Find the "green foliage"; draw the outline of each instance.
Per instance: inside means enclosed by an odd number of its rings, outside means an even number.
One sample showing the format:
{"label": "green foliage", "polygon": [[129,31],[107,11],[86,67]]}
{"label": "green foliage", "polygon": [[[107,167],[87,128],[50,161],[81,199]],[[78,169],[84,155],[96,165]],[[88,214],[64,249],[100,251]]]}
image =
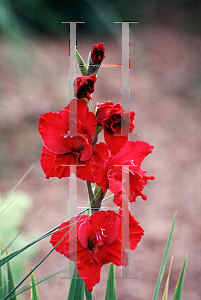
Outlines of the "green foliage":
{"label": "green foliage", "polygon": [[[7,262],[7,270],[8,286],[8,293],[9,293],[13,290],[15,286],[14,283],[13,276],[10,263],[11,262]],[[13,296],[9,299],[12,300],[17,300],[15,293],[15,292],[11,295]]]}
{"label": "green foliage", "polygon": [[6,283],[5,276],[5,272],[3,268],[4,267],[0,267],[0,300],[3,300],[4,296],[5,298],[6,292]]}
{"label": "green foliage", "polygon": [[118,299],[116,297],[116,290],[115,273],[115,268],[113,264],[109,264],[108,274],[107,283],[106,289],[105,300],[114,300]]}
{"label": "green foliage", "polygon": [[168,274],[165,287],[162,300],[167,300],[168,295],[169,281],[171,269],[173,259],[173,255],[171,259],[171,260]]}
{"label": "green foliage", "polygon": [[87,288],[85,285],[85,296],[86,300],[92,300],[92,292],[87,290]]}
{"label": "green foliage", "polygon": [[[168,255],[171,243],[174,226],[175,223],[176,213],[175,213],[172,224],[169,236],[167,242],[165,251],[161,265],[161,266],[158,277],[153,298],[153,300],[156,300],[158,295],[158,294],[161,284],[164,272],[166,265]],[[182,289],[183,289],[183,285],[185,270],[186,265],[187,255],[186,256],[180,274],[174,294],[173,299],[174,300],[179,300],[181,299]],[[170,274],[172,263],[173,257],[172,257],[168,274],[164,291],[163,295],[162,300],[167,300],[169,283]]]}
{"label": "green foliage", "polygon": [[[3,300],[14,288],[15,287],[13,277],[13,273],[10,262],[8,260],[6,268],[2,267],[0,267],[0,300]],[[8,299],[12,300],[18,300],[14,292],[12,295],[13,296]],[[7,268],[7,273],[6,271]]]}
{"label": "green foliage", "polygon": [[[6,201],[3,200],[3,197],[0,197],[0,220],[1,224],[0,229],[0,246],[4,249],[2,252],[3,255],[5,253],[5,247],[7,247],[12,251],[17,248],[18,249],[22,247],[22,245],[26,244],[33,238],[37,231],[32,230],[31,235],[29,232],[29,236],[23,232],[19,233],[21,227],[27,213],[31,209],[32,201],[28,194],[20,190],[16,190],[6,198]],[[36,253],[37,249],[32,247],[23,257],[18,257],[13,265],[13,276],[15,281],[18,278],[23,275],[23,270],[29,260],[33,258]]]}
{"label": "green foliage", "polygon": [[80,277],[77,271],[76,265],[74,268],[73,277],[71,280],[71,283],[68,296],[68,300],[84,300],[84,283],[82,279]]}
{"label": "green foliage", "polygon": [[[67,267],[63,269],[58,271],[59,272],[56,272],[48,276],[47,276],[35,283],[37,285],[50,278],[68,269],[68,267]],[[16,296],[17,296],[30,289],[31,289],[32,286],[24,285],[26,286],[24,286],[20,289],[19,290],[16,294]],[[31,274],[30,275],[31,277]]]}
{"label": "green foliage", "polygon": [[31,289],[31,293],[30,300],[40,300],[37,287],[33,273],[31,273],[30,282]]}
{"label": "green foliage", "polygon": [[175,213],[172,224],[169,236],[167,242],[163,258],[157,281],[153,298],[153,300],[156,300],[157,298],[160,287],[162,280],[166,264],[170,247],[172,238],[173,231],[176,217],[176,213]]}
{"label": "green foliage", "polygon": [[175,287],[174,297],[173,295],[173,300],[180,300],[181,298],[183,287],[184,277],[185,273],[185,269],[186,265],[187,255],[186,255],[181,271],[179,277],[176,288]]}

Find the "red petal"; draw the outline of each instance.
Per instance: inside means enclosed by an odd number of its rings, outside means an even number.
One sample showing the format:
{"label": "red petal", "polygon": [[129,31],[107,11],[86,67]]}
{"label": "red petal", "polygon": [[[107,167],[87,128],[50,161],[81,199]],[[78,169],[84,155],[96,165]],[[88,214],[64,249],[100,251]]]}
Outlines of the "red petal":
{"label": "red petal", "polygon": [[[136,221],[129,211],[129,230],[127,234],[124,233],[124,240],[126,243],[126,245],[128,240],[129,242],[129,246],[130,250],[135,250],[137,246],[137,245],[141,239],[144,234],[144,230],[142,228],[139,224],[140,223]],[[122,234],[120,229],[119,236],[121,240],[122,238]],[[122,210],[120,210],[120,215],[122,215]],[[127,246],[126,248],[128,248]],[[125,220],[124,221],[125,223]]]}
{"label": "red petal", "polygon": [[55,167],[59,178],[68,177],[70,176],[70,166],[68,165],[76,165],[77,163],[76,155],[70,153],[68,154],[64,154],[56,155],[55,163]]}
{"label": "red petal", "polygon": [[[99,248],[99,251],[96,251],[94,254],[95,259],[101,264],[112,263],[116,265],[117,266],[121,266],[122,264],[122,253],[123,255],[123,265],[125,265],[125,267],[128,263],[128,258],[127,254],[123,248],[122,250],[122,245],[120,241],[118,240],[116,240],[113,244],[109,245],[104,245]],[[122,252],[123,249],[123,254]]]}
{"label": "red petal", "polygon": [[106,160],[107,160],[109,155],[109,151],[107,146],[105,143],[101,142],[98,144],[96,144],[91,157],[90,160],[91,168],[93,177],[98,186],[103,188],[104,193],[105,193],[109,183],[107,178],[107,174],[104,169],[104,164]]}
{"label": "red petal", "polygon": [[79,226],[78,236],[79,240],[83,247],[87,248],[88,246],[88,241],[90,238],[90,236],[98,232],[101,232],[103,242],[108,245],[113,243],[117,239],[119,232],[120,220],[120,216],[116,213],[113,211],[107,210],[109,211],[100,211],[93,214],[89,219],[82,223],[80,227]]}
{"label": "red petal", "polygon": [[[84,161],[86,162],[80,162],[81,165],[80,166],[77,167],[77,177],[81,179],[86,181],[90,181],[94,183],[95,182],[92,175],[91,170],[90,162],[88,161]],[[84,165],[86,166],[81,166]]]}
{"label": "red petal", "polygon": [[69,177],[70,175],[70,165],[74,166],[74,167],[72,172],[79,178],[83,180],[88,180],[92,182],[94,182],[91,172],[90,164],[88,161],[82,162],[78,162],[77,157],[77,155],[72,153],[68,153],[70,154],[56,155],[55,166],[57,173],[59,178],[65,177]]}
{"label": "red petal", "polygon": [[66,236],[55,249],[58,252],[62,254],[65,254],[64,248],[66,243],[68,243],[69,239],[69,232],[68,234],[69,228],[69,221],[67,222],[65,222],[60,225],[59,229],[64,228],[64,229],[57,232],[53,234],[52,235],[50,241],[51,242],[53,247],[66,235]]}
{"label": "red petal", "polygon": [[39,121],[38,129],[40,133],[43,140],[45,146],[51,151],[60,154],[67,152],[68,148],[68,146],[64,137],[64,133],[65,135],[69,129],[68,128],[69,113],[68,110],[62,110],[58,112],[50,112],[40,116]]}
{"label": "red petal", "polygon": [[66,108],[71,110],[71,115],[75,113],[77,107],[77,121],[79,121],[80,126],[77,126],[77,133],[81,134],[85,134],[87,139],[91,140],[96,131],[96,126],[97,124],[96,117],[93,112],[89,112],[89,109],[85,100],[74,98],[76,99],[72,99],[69,104]]}
{"label": "red petal", "polygon": [[135,141],[137,142],[132,141],[128,141],[125,145],[112,159],[112,163],[118,165],[125,165],[129,164],[130,165],[132,164],[137,165],[139,166],[147,155],[152,152],[153,146],[151,146],[147,143],[142,141]]}
{"label": "red petal", "polygon": [[107,128],[104,127],[104,134],[105,142],[107,143],[108,147],[113,155],[115,155],[120,149],[124,147],[124,146],[128,140],[128,136],[116,136],[111,133],[111,131],[108,131]]}
{"label": "red petal", "polygon": [[[82,222],[89,218],[87,215],[81,215],[81,216],[72,218],[68,221],[61,224],[59,227],[58,231],[52,234],[50,242],[50,244],[51,242],[53,247],[60,241],[59,245],[55,248],[59,253],[63,254],[69,258],[69,239],[71,240],[70,242],[72,247],[70,247],[71,255],[76,254],[79,249],[80,252],[83,248],[77,239],[77,233]],[[62,241],[60,240],[64,237]]]}
{"label": "red petal", "polygon": [[57,177],[57,173],[55,167],[55,161],[56,155],[55,153],[50,151],[44,146],[43,145],[41,157],[40,163],[41,161],[41,166],[43,170],[46,175],[46,178],[53,177]]}
{"label": "red petal", "polygon": [[102,122],[107,116],[111,109],[111,107],[115,106],[114,105],[113,102],[109,101],[110,102],[102,103],[98,103],[97,106],[98,109],[97,110],[96,119],[97,117],[97,122],[98,126],[102,126]]}
{"label": "red petal", "polygon": [[94,285],[96,285],[100,280],[100,272],[102,265],[101,265],[95,260],[92,261],[94,262],[87,264],[85,264],[77,263],[77,270],[79,275],[83,280],[88,289],[88,291],[92,291]]}

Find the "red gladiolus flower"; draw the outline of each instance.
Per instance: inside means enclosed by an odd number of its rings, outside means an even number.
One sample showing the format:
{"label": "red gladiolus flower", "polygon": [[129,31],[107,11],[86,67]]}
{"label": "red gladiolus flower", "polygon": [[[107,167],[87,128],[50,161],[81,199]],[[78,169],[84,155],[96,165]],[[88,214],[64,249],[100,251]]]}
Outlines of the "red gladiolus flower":
{"label": "red gladiolus flower", "polygon": [[91,53],[91,59],[94,64],[101,64],[103,60],[105,57],[105,48],[103,43],[99,43],[99,44],[94,45],[92,50]]}
{"label": "red gladiolus flower", "polygon": [[[125,145],[128,140],[128,133],[132,132],[134,128],[134,124],[133,123],[135,114],[134,111],[126,112],[119,103],[114,106],[113,102],[108,102],[104,103],[99,103],[97,106],[97,112],[96,116],[97,120],[97,126],[103,126],[104,132],[104,137],[107,144],[112,154],[114,155]],[[122,134],[119,136],[115,135],[117,134]]]}
{"label": "red gladiolus flower", "polygon": [[[70,165],[78,165],[77,170],[77,177],[94,182],[91,172],[89,162],[92,152],[92,138],[96,131],[96,120],[95,115],[91,112],[89,112],[86,101],[79,99],[73,99],[65,109],[58,112],[50,112],[40,116],[38,128],[39,131],[43,140],[44,145],[42,150],[41,161],[41,165],[45,173],[47,178],[52,177],[56,177],[61,178],[70,176]],[[77,120],[77,133],[75,133],[75,120]],[[69,114],[71,119],[69,121]],[[69,112],[69,106],[71,111]],[[76,112],[78,116],[75,116]]]}
{"label": "red gladiolus flower", "polygon": [[104,192],[109,188],[111,192],[115,194],[114,200],[117,205],[121,207],[122,194],[127,194],[128,197],[128,192],[124,188],[124,181],[129,179],[130,199],[131,202],[135,201],[137,196],[141,196],[143,200],[146,200],[146,196],[141,192],[146,184],[148,179],[154,179],[154,176],[145,176],[146,171],[141,170],[141,164],[143,160],[148,154],[152,152],[153,146],[150,146],[148,143],[140,141],[128,141],[122,149],[115,155],[111,155],[110,151],[105,143],[100,143],[96,145],[93,151],[90,161],[94,179],[98,186],[102,187]]}
{"label": "red gladiolus flower", "polygon": [[74,90],[74,96],[78,98],[78,99],[85,98],[89,100],[92,99],[91,94],[94,92],[95,88],[96,76],[97,75],[93,74],[89,76],[84,76],[78,77],[75,79],[73,84]]}
{"label": "red gladiolus flower", "polygon": [[109,210],[107,211],[100,211],[95,213],[90,217],[83,215],[79,219],[75,230],[75,226],[68,234],[69,229],[69,225],[75,222],[77,218],[73,218],[69,221],[62,224],[59,228],[61,230],[53,234],[50,241],[53,247],[64,237],[60,244],[55,248],[56,250],[71,260],[74,261],[77,267],[78,274],[82,277],[89,291],[92,291],[94,285],[100,281],[100,271],[102,266],[110,262],[118,266],[122,265],[127,266],[128,262],[128,255],[122,247],[120,239],[121,215]]}

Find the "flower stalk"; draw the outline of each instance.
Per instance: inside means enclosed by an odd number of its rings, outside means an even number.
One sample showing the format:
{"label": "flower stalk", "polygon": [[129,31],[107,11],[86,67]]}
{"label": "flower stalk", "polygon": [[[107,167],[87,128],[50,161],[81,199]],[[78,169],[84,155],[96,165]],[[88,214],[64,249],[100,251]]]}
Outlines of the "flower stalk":
{"label": "flower stalk", "polygon": [[[92,291],[94,286],[100,281],[100,273],[102,266],[108,263],[112,263],[117,266],[128,265],[129,259],[126,249],[135,250],[145,232],[129,211],[128,200],[135,202],[137,195],[146,201],[146,196],[141,192],[148,181],[155,177],[145,175],[146,171],[141,169],[141,163],[148,154],[152,152],[153,146],[141,141],[129,141],[128,134],[134,130],[134,111],[127,112],[120,104],[115,104],[110,101],[96,104],[94,112],[90,111],[89,107],[97,78],[95,74],[99,71],[102,61],[105,57],[105,46],[101,43],[93,46],[89,56],[88,68],[77,51],[77,61],[83,76],[77,77],[74,82],[74,98],[62,111],[46,113],[40,116],[38,128],[43,141],[43,145],[41,157],[41,165],[47,178],[54,177],[63,178],[71,176],[71,165],[79,166],[73,171],[79,179],[86,181],[90,203],[91,215],[82,215],[80,221],[70,234],[66,231],[66,226],[77,221],[75,217],[61,224],[58,232],[52,234],[50,241],[57,251],[75,263],[79,276],[83,279],[88,291]],[[101,211],[101,204],[108,189],[114,194],[114,202],[119,208],[119,214],[109,209]],[[123,205],[128,212],[127,217],[123,222],[122,211]],[[102,130],[106,142],[98,142],[99,134]],[[122,240],[122,226],[128,229]],[[122,199],[127,199],[126,205]],[[125,187],[129,186],[129,190]]]}

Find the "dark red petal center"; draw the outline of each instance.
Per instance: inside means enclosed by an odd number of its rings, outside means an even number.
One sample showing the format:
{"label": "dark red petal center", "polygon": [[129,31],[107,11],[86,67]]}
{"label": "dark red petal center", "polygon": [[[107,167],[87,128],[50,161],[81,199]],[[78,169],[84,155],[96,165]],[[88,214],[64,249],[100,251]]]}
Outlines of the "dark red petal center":
{"label": "dark red petal center", "polygon": [[95,252],[98,248],[104,244],[103,240],[104,236],[103,229],[98,229],[100,230],[96,230],[96,232],[91,235],[88,240],[88,245],[87,247],[90,251]]}

